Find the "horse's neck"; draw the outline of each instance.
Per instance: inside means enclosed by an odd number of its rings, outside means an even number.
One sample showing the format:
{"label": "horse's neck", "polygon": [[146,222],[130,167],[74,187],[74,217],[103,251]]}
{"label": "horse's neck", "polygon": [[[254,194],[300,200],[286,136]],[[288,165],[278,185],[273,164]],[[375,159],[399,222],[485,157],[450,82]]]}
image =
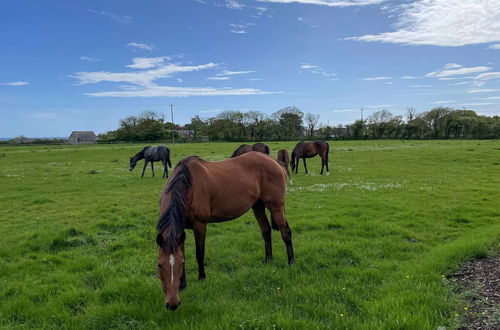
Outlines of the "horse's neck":
{"label": "horse's neck", "polygon": [[145,158],[144,155],[145,151],[143,149],[142,151],[136,154],[133,158],[137,161],[141,160]]}

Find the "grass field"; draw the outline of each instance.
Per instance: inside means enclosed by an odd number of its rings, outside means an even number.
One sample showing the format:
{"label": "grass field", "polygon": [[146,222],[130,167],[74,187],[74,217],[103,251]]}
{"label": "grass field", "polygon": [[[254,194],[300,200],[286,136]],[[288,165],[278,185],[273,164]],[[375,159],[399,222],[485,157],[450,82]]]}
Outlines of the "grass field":
{"label": "grass field", "polygon": [[[435,329],[439,326],[457,327],[464,311],[463,301],[452,295],[446,277],[465,259],[483,256],[500,247],[500,141],[350,141],[330,143],[330,176],[319,176],[320,159],[308,160],[310,175],[304,175],[302,164],[288,186],[286,209],[293,236],[296,265],[287,266],[285,248],[278,233],[273,231],[274,261],[264,264],[264,245],[259,228],[251,212],[237,220],[208,226],[206,249],[207,280],[198,282],[193,234],[187,230],[186,253],[187,289],[181,294],[182,306],[175,312],[165,310],[156,268],[155,226],[157,221],[159,196],[164,184],[159,165],[155,179],[148,168],[144,180],[140,178],[141,162],[134,172],[128,172],[128,157],[141,149],[140,145],[0,147],[0,328],[43,328],[238,329],[308,328],[361,329]],[[225,159],[240,144],[234,143],[206,143],[170,145],[174,164],[186,156],[196,154],[208,160]],[[268,143],[274,156],[279,148],[291,149],[294,142]]]}

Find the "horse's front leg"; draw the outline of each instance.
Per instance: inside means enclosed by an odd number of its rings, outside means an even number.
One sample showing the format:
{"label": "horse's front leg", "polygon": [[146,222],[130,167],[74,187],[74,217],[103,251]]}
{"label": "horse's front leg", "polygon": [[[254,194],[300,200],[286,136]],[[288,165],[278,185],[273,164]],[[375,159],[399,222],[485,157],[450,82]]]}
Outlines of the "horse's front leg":
{"label": "horse's front leg", "polygon": [[156,176],[154,174],[154,168],[153,163],[155,162],[151,161],[152,176],[152,177]]}
{"label": "horse's front leg", "polygon": [[[187,287],[187,283],[185,273],[185,261],[183,264],[183,272],[181,277],[180,282],[179,290],[182,291]],[[185,260],[185,254],[184,243],[182,246],[182,252],[184,260]]]}
{"label": "horse's front leg", "polygon": [[199,280],[203,280],[206,278],[204,266],[204,254],[205,246],[206,228],[206,224],[201,223],[197,221],[193,226],[193,230],[195,239],[196,251],[196,256],[198,264],[199,276]]}
{"label": "horse's front leg", "polygon": [[305,173],[308,174],[308,172],[306,164],[306,158],[303,158],[303,162],[305,170]]}
{"label": "horse's front leg", "polygon": [[298,167],[300,159],[298,156],[295,163],[296,167],[295,165],[295,174],[298,174]]}
{"label": "horse's front leg", "polygon": [[142,173],[141,178],[143,178],[145,172],[146,166],[147,168],[148,161],[145,161]]}

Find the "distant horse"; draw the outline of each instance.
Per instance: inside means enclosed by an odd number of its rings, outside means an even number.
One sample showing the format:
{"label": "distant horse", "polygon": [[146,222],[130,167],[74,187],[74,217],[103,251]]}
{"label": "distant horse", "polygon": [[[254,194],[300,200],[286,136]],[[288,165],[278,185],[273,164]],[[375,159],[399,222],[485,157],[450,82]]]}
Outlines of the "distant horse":
{"label": "distant horse", "polygon": [[298,167],[299,159],[303,157],[303,162],[306,174],[308,173],[306,165],[306,158],[311,158],[317,155],[320,155],[322,163],[321,171],[320,174],[323,174],[323,170],[326,165],[326,173],[328,176],[329,172],[328,161],[329,145],[327,142],[321,141],[315,141],[313,142],[299,142],[295,147],[292,152],[291,160],[291,164],[292,172],[298,173]]}
{"label": "distant horse", "polygon": [[174,310],[180,305],[179,292],[186,288],[185,261],[185,228],[192,229],[194,233],[199,276],[199,280],[205,279],[204,261],[206,228],[208,223],[228,221],[239,217],[252,208],[260,227],[265,244],[265,261],[272,259],[271,227],[266,216],[265,208],[270,211],[272,227],[279,230],[286,247],[289,265],[295,263],[292,244],[292,234],[285,217],[285,207],[284,203],[287,180],[286,171],[277,161],[270,157],[257,152],[250,152],[239,157],[215,162],[209,162],[195,156],[188,157],[178,163],[166,185],[160,199],[160,214],[157,226],[158,233],[156,239],[159,248],[158,271],[164,293],[166,308]]}
{"label": "distant horse", "polygon": [[289,169],[290,157],[288,151],[285,149],[281,149],[280,151],[279,149],[277,156],[277,160],[283,164],[286,170],[288,175],[290,175]]}
{"label": "distant horse", "polygon": [[238,147],[233,153],[230,158],[236,157],[249,152],[251,151],[255,151],[267,154],[270,154],[270,150],[268,146],[263,143],[256,143],[253,145],[243,144]]}
{"label": "distant horse", "polygon": [[156,147],[148,146],[144,147],[142,150],[132,157],[130,159],[130,166],[129,170],[132,171],[135,167],[138,161],[144,159],[145,161],[141,177],[143,177],[146,168],[149,161],[151,163],[152,175],[154,178],[154,171],[153,162],[158,161],[162,161],[164,168],[164,172],[162,177],[168,178],[168,166],[172,167],[170,159],[170,151],[168,147],[161,145]]}

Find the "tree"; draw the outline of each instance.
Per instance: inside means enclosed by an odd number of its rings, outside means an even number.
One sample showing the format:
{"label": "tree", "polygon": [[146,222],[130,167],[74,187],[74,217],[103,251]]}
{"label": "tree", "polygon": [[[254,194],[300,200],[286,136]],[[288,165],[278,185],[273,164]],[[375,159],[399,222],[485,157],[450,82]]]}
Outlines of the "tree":
{"label": "tree", "polygon": [[313,137],[314,133],[314,130],[318,123],[320,115],[319,114],[307,113],[305,116],[305,121],[307,125],[310,137]]}
{"label": "tree", "polygon": [[303,113],[297,107],[293,106],[288,106],[278,111],[272,115],[277,121],[279,123],[278,136],[279,139],[284,139],[291,140],[296,137],[301,135]]}
{"label": "tree", "polygon": [[197,115],[192,118],[190,123],[185,125],[186,128],[193,131],[193,139],[196,141],[198,137],[199,133],[206,129],[206,123]]}

